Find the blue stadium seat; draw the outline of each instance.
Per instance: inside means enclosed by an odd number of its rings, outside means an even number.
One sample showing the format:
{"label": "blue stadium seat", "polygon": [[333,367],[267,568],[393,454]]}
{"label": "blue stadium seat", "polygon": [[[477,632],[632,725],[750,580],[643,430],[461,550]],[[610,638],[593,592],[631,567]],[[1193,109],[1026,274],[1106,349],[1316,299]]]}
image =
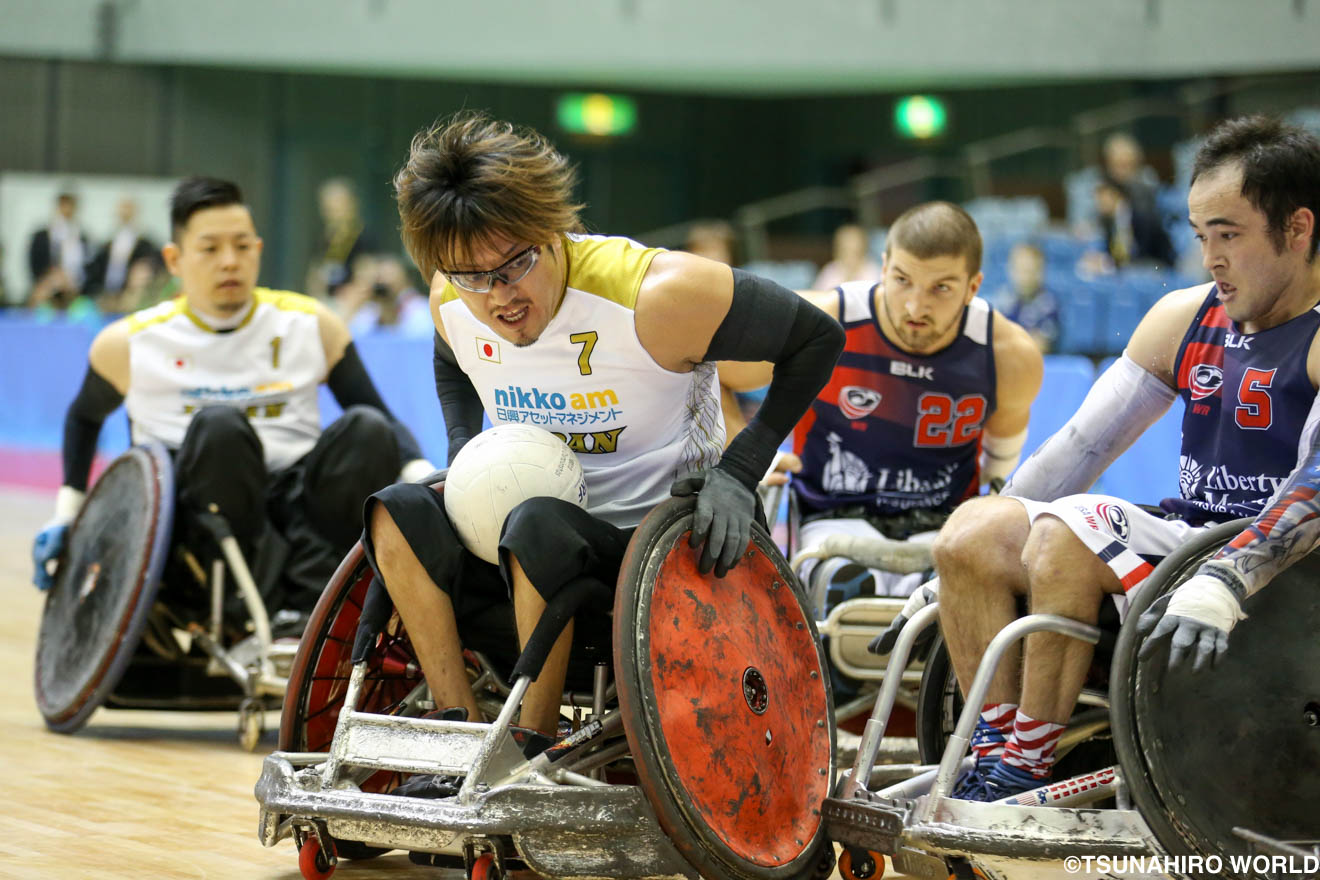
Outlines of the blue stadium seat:
{"label": "blue stadium seat", "polygon": [[[432,340],[427,338],[411,338],[385,332],[378,332],[358,337],[355,342],[363,363],[386,404],[394,415],[412,430],[429,460],[441,466],[447,459],[447,445],[445,427],[431,375]],[[321,423],[326,426],[343,412],[324,384],[320,390]]]}
{"label": "blue stadium seat", "polygon": [[[1176,497],[1179,493],[1179,457],[1183,404],[1176,400],[1168,412],[1139,438],[1101,477],[1092,491],[1117,497],[1138,503],[1154,504],[1166,497]],[[1114,361],[1114,357],[1101,362],[1100,371],[1107,369]]]}
{"label": "blue stadium seat", "polygon": [[797,260],[795,261],[754,261],[740,267],[747,271],[764,277],[792,290],[802,290],[811,288],[818,273],[816,265],[810,261]]}
{"label": "blue stadium seat", "polygon": [[1092,362],[1087,358],[1074,355],[1045,355],[1044,360],[1044,374],[1042,387],[1032,407],[1028,436],[1023,452],[1024,459],[1067,422],[1083,401],[1094,380],[1095,372]]}
{"label": "blue stadium seat", "polygon": [[1070,354],[1092,353],[1099,350],[1103,328],[1103,313],[1094,289],[1076,277],[1071,268],[1066,272],[1052,272],[1047,268],[1045,286],[1056,295],[1060,304],[1060,316],[1061,330],[1057,348],[1061,353]]}
{"label": "blue stadium seat", "polygon": [[1100,351],[1109,354],[1117,354],[1122,352],[1145,311],[1145,305],[1140,296],[1139,289],[1121,275],[1091,282],[1097,291],[1097,295],[1104,304],[1105,328]]}

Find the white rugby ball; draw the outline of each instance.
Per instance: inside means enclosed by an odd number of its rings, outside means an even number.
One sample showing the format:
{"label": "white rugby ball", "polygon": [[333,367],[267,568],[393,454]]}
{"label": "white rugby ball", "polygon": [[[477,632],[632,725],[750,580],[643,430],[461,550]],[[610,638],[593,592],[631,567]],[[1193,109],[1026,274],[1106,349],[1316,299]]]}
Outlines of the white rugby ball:
{"label": "white rugby ball", "polygon": [[466,548],[487,562],[498,564],[497,548],[504,521],[513,508],[528,498],[546,496],[565,500],[585,508],[587,501],[585,477],[577,457],[564,442],[548,431],[532,425],[508,424],[494,427],[482,432],[464,445],[450,465],[443,492],[446,513]]}

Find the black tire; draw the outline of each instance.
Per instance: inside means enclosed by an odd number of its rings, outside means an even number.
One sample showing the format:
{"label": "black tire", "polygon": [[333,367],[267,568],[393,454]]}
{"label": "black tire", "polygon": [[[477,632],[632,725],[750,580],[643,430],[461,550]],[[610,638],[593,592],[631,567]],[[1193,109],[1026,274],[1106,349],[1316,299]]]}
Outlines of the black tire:
{"label": "black tire", "polygon": [[38,634],[34,681],[36,702],[48,728],[59,733],[75,733],[112,693],[136,652],[158,589],[171,537],[174,495],[172,464],[163,447],[155,444],[133,447],[116,459],[97,481],[68,533],[68,544],[53,585],[46,598]]}
{"label": "black tire", "polygon": [[1251,854],[1250,846],[1231,832],[1237,825],[1279,840],[1313,839],[1320,810],[1320,793],[1307,774],[1320,766],[1320,742],[1314,719],[1320,712],[1320,691],[1314,671],[1320,667],[1320,641],[1314,637],[1320,622],[1320,552],[1300,559],[1242,604],[1247,617],[1232,631],[1228,652],[1215,669],[1194,673],[1187,667],[1167,671],[1167,639],[1147,661],[1137,658],[1143,641],[1137,630],[1141,613],[1192,575],[1200,564],[1252,522],[1243,518],[1208,529],[1164,560],[1132,603],[1116,647],[1112,671],[1114,732],[1119,761],[1136,807],[1165,851],[1175,856],[1220,856],[1227,876],[1232,876],[1230,856]]}

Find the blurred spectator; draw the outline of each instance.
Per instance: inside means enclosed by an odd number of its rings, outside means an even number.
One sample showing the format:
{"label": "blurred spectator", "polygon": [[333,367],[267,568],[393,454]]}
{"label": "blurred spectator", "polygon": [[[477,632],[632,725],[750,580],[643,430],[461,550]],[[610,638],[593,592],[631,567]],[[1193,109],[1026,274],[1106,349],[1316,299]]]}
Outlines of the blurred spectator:
{"label": "blurred spectator", "polygon": [[323,182],[318,191],[318,205],[322,223],[322,231],[309,268],[305,293],[324,300],[334,296],[341,286],[352,280],[355,260],[373,250],[372,242],[362,219],[357,195],[351,183],[346,178],[333,178]]}
{"label": "blurred spectator", "polygon": [[98,250],[88,267],[85,290],[97,298],[102,308],[108,312],[122,312],[130,310],[121,306],[120,299],[128,284],[131,268],[142,265],[135,280],[140,287],[151,281],[143,276],[144,271],[153,275],[163,271],[163,263],[158,245],[144,236],[138,228],[136,222],[138,207],[134,199],[126,197],[120,200],[116,208],[116,229],[109,241]]}
{"label": "blurred spectator", "polygon": [[879,280],[882,269],[869,255],[869,237],[863,228],[854,224],[845,224],[837,228],[834,235],[833,258],[822,268],[813,285],[814,290],[829,290],[847,281],[862,280]]}
{"label": "blurred spectator", "polygon": [[57,289],[73,299],[81,292],[86,276],[86,265],[89,255],[88,241],[77,221],[77,197],[67,188],[57,196],[54,216],[48,226],[38,230],[33,234],[29,248],[29,260],[34,296],[38,286],[43,286],[43,296]]}
{"label": "blurred spectator", "polygon": [[737,265],[735,252],[736,238],[733,228],[728,222],[717,220],[695,222],[690,226],[686,243],[683,249],[691,253],[730,265]]}
{"label": "blurred spectator", "polygon": [[426,295],[421,292],[403,261],[394,255],[382,255],[370,260],[363,260],[355,266],[355,278],[350,284],[341,289],[341,294],[351,289],[358,305],[346,319],[353,336],[357,337],[379,330],[395,331],[405,336],[429,337],[435,330]]}
{"label": "blurred spectator", "polygon": [[33,318],[40,323],[67,322],[83,323],[98,328],[102,322],[101,313],[92,299],[79,293],[62,267],[54,266],[48,270],[34,286],[27,302]]}
{"label": "blurred spectator", "polygon": [[1172,268],[1178,260],[1171,241],[1165,230],[1157,207],[1152,202],[1148,209],[1138,210],[1122,183],[1106,174],[1095,187],[1095,203],[1101,239],[1109,264],[1102,267],[1100,262],[1086,268],[1121,268],[1131,263],[1146,262],[1154,263],[1166,268]]}
{"label": "blurred spectator", "polygon": [[1006,317],[1020,325],[1029,332],[1043,353],[1049,353],[1056,346],[1060,333],[1060,305],[1057,297],[1043,286],[1045,262],[1044,254],[1039,247],[1026,242],[1015,245],[1010,251],[1008,265],[1009,283],[990,293],[987,298],[994,307]]}

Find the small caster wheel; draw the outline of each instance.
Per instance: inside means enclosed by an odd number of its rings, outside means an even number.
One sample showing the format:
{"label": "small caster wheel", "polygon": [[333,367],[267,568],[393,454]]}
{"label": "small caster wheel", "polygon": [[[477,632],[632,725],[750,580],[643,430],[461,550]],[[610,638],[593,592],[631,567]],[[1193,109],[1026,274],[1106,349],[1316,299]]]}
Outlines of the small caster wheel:
{"label": "small caster wheel", "polygon": [[255,751],[259,744],[264,730],[264,710],[259,700],[254,698],[247,698],[240,704],[238,720],[238,734],[241,747],[247,751]]}
{"label": "small caster wheel", "polygon": [[885,864],[883,855],[873,851],[849,847],[845,847],[840,855],[838,863],[839,873],[846,880],[881,880],[884,874]]}
{"label": "small caster wheel", "polygon": [[328,844],[329,860],[323,851],[319,839],[314,835],[309,835],[299,848],[299,868],[304,880],[327,880],[335,872],[337,861],[333,843]]}
{"label": "small caster wheel", "polygon": [[469,880],[502,880],[500,872],[494,861],[493,854],[486,852],[477,858],[472,865]]}

